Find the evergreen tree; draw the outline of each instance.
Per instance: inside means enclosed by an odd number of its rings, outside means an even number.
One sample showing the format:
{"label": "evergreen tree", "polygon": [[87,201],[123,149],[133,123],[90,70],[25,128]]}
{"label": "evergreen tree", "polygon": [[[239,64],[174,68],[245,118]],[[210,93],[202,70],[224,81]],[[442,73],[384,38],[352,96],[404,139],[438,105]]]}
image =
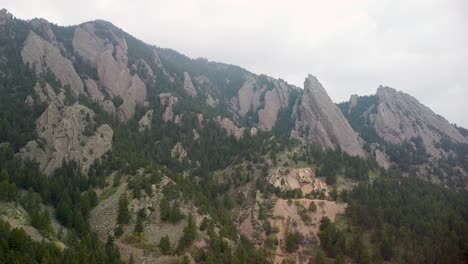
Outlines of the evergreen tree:
{"label": "evergreen tree", "polygon": [[159,245],[158,245],[161,251],[164,255],[166,255],[170,253],[171,247],[170,241],[168,236],[166,235],[160,239]]}
{"label": "evergreen tree", "polygon": [[130,214],[128,208],[128,201],[126,193],[124,193],[120,196],[119,203],[118,212],[117,223],[120,224],[128,224],[130,220]]}

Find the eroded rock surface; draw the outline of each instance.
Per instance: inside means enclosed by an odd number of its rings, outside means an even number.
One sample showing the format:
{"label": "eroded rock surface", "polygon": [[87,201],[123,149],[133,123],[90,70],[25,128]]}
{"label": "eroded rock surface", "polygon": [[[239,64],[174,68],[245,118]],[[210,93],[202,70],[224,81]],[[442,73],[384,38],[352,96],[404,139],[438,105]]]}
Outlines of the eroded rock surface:
{"label": "eroded rock surface", "polygon": [[49,105],[48,104],[53,101],[57,98],[57,96],[54,90],[50,85],[50,84],[46,82],[42,84],[38,82],[37,82],[35,86],[33,88],[35,94],[39,102],[45,104]]}
{"label": "eroded rock surface", "polygon": [[304,84],[304,93],[300,104],[296,106],[295,116],[296,120],[295,129],[291,132],[291,136],[305,142],[312,143],[316,143],[322,146],[334,149],[339,146],[342,150],[351,155],[364,157],[365,153],[359,140],[359,136],[352,128],[337,106],[332,101],[327,94],[325,90],[316,77],[309,75]]}
{"label": "eroded rock surface", "polygon": [[187,152],[183,146],[182,146],[181,142],[179,142],[172,148],[171,153],[171,157],[174,158],[178,159],[180,161],[187,157]]}
{"label": "eroded rock surface", "polygon": [[233,136],[237,139],[243,138],[242,137],[244,133],[245,129],[245,128],[242,127],[242,128],[237,127],[235,123],[231,120],[225,117],[217,116],[215,120],[226,132],[228,135]]}
{"label": "eroded rock surface", "polygon": [[64,97],[62,93],[53,101],[39,118],[36,123],[36,132],[38,136],[37,140],[31,141],[20,151],[23,157],[37,161],[42,172],[48,175],[61,166],[63,162],[68,162],[73,161],[77,163],[83,172],[87,172],[89,168],[96,160],[101,158],[107,151],[111,150],[112,146],[113,131],[106,123],[96,128],[94,122],[94,112],[88,108],[77,103],[71,106],[66,106],[63,101]]}
{"label": "eroded rock surface", "polygon": [[187,94],[193,97],[197,95],[197,92],[194,86],[189,74],[186,72],[184,72],[184,89]]}
{"label": "eroded rock surface", "polygon": [[41,75],[45,74],[49,70],[53,73],[63,86],[69,85],[72,93],[76,96],[84,93],[83,83],[76,72],[71,61],[61,55],[59,49],[32,31],[30,31],[21,53],[23,63],[28,64],[35,70],[36,74]]}
{"label": "eroded rock surface", "polygon": [[139,121],[138,124],[138,128],[140,132],[145,131],[143,130],[149,129],[151,128],[153,115],[154,110],[148,110]]}
{"label": "eroded rock surface", "polygon": [[112,97],[119,97],[123,99],[123,104],[117,107],[120,120],[126,121],[135,115],[135,108],[137,104],[142,104],[146,101],[147,91],[146,86],[137,74],[132,75],[127,65],[128,61],[127,52],[128,48],[125,39],[118,38],[110,31],[109,33],[113,39],[102,39],[97,35],[93,24],[87,23],[76,29],[73,40],[73,45],[75,53],[94,67],[96,68],[101,86],[106,88],[106,92]]}
{"label": "eroded rock surface", "polygon": [[290,88],[282,82],[274,82],[274,88],[266,93],[264,97],[264,101],[265,107],[258,112],[259,123],[258,127],[265,131],[271,131],[276,124],[280,110],[281,110],[287,107],[289,102],[289,98]]}
{"label": "eroded rock surface", "polygon": [[178,98],[172,94],[170,93],[161,93],[159,96],[160,100],[160,104],[164,106],[165,108],[165,110],[162,117],[163,117],[164,122],[172,121],[174,117],[173,108],[174,105],[178,102]]}
{"label": "eroded rock surface", "polygon": [[374,122],[374,127],[378,135],[388,142],[395,144],[400,144],[413,138],[420,137],[427,151],[433,156],[438,157],[442,156],[442,151],[436,147],[440,142],[442,137],[446,136],[455,142],[460,143],[467,142],[461,133],[444,118],[417,101],[414,97],[389,87],[381,87],[378,88],[376,95],[380,98],[377,108],[377,113],[370,117]]}

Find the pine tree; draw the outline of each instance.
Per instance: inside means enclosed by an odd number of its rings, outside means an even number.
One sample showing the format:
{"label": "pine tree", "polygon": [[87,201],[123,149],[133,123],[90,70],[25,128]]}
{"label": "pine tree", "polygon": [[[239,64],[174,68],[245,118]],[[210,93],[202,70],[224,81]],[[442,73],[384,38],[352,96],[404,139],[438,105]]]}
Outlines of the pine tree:
{"label": "pine tree", "polygon": [[126,193],[124,193],[120,196],[119,203],[118,214],[117,223],[120,224],[128,224],[130,219],[130,214],[128,210],[128,201]]}
{"label": "pine tree", "polygon": [[171,250],[171,246],[170,241],[168,236],[166,235],[160,239],[159,245],[158,245],[162,253],[165,255],[169,254],[170,250]]}
{"label": "pine tree", "polygon": [[184,229],[184,233],[179,242],[179,248],[182,249],[188,246],[195,240],[196,236],[196,225],[193,219],[193,217],[191,213],[188,218],[188,223],[186,227]]}
{"label": "pine tree", "polygon": [[168,200],[164,197],[163,197],[160,202],[160,217],[161,221],[168,221],[170,217],[170,206]]}
{"label": "pine tree", "polygon": [[316,255],[315,262],[317,264],[325,264],[325,259],[323,253],[319,250]]}

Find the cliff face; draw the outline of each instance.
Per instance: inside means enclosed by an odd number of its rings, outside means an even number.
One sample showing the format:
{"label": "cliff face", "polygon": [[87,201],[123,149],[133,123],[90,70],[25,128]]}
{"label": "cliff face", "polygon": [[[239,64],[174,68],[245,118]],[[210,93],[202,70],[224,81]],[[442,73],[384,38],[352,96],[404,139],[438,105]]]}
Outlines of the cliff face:
{"label": "cliff face", "polygon": [[92,23],[88,23],[76,28],[73,39],[73,46],[75,54],[92,66],[96,68],[99,80],[95,80],[100,84],[102,94],[108,95],[112,98],[119,97],[123,99],[123,103],[117,107],[120,120],[126,121],[134,116],[136,104],[144,104],[147,96],[147,90],[144,83],[137,74],[132,74],[128,68],[127,43],[124,39],[118,37],[110,31],[109,38],[103,39],[96,34],[96,29]]}
{"label": "cliff face", "polygon": [[61,83],[64,86],[69,85],[72,93],[76,96],[84,94],[83,84],[80,78],[76,72],[71,61],[66,58],[61,54],[59,49],[32,31],[31,30],[24,44],[21,54],[23,62],[30,65],[35,71],[37,75],[45,75],[50,70]]}
{"label": "cliff face", "polygon": [[280,111],[288,108],[290,102],[290,98],[293,93],[300,93],[297,89],[287,84],[284,81],[262,76],[251,77],[246,80],[238,91],[238,94],[234,101],[236,101],[238,107],[235,108],[241,117],[245,117],[249,112],[258,115],[258,122],[257,127],[264,131],[271,131],[276,125]]}
{"label": "cliff face", "polygon": [[443,137],[445,136],[457,143],[467,142],[461,133],[444,118],[436,114],[427,107],[420,103],[412,96],[388,87],[379,87],[376,94],[379,99],[377,109],[377,113],[369,116],[378,135],[388,142],[395,144],[400,144],[413,138],[420,137],[426,149],[432,156],[439,157],[443,155],[442,150],[437,147]]}
{"label": "cliff face", "polygon": [[38,140],[30,141],[21,151],[22,156],[33,160],[39,163],[39,167],[42,172],[46,174],[50,174],[65,162],[74,161],[79,165],[83,172],[87,172],[89,168],[96,160],[101,158],[107,151],[111,150],[112,146],[113,131],[106,123],[94,129],[94,112],[88,108],[77,103],[70,106],[64,105],[64,95],[60,94],[47,108],[39,118],[36,123],[36,132],[38,136]]}
{"label": "cliff face", "polygon": [[309,75],[306,79],[304,85],[304,92],[299,104],[295,108],[294,114],[296,119],[295,128],[291,133],[291,137],[296,138],[305,143],[315,143],[325,147],[334,149],[339,146],[342,150],[351,155],[360,156],[365,156],[358,134],[352,128],[337,106],[333,103],[316,77]]}

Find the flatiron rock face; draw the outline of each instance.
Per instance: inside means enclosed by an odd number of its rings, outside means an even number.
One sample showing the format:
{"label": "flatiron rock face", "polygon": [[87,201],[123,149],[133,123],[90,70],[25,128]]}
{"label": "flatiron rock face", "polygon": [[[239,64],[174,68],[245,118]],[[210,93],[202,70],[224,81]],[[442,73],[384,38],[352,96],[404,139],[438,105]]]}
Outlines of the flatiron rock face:
{"label": "flatiron rock face", "polygon": [[178,97],[177,97],[170,93],[161,93],[160,95],[159,93],[160,103],[161,105],[165,107],[165,110],[162,117],[163,117],[164,122],[173,121],[174,115],[173,111],[173,107],[178,101]]}
{"label": "flatiron rock face", "polygon": [[126,121],[133,117],[137,104],[142,104],[146,101],[147,93],[146,86],[137,74],[132,75],[127,65],[128,61],[127,52],[128,48],[125,39],[121,39],[111,33],[113,40],[105,40],[96,35],[95,29],[93,24],[87,23],[76,29],[73,40],[73,46],[75,53],[90,64],[97,69],[100,84],[112,98],[119,97],[123,99],[123,104],[117,107],[120,120]]}
{"label": "flatiron rock face", "polygon": [[39,163],[39,167],[42,172],[49,175],[56,169],[62,166],[63,162],[68,162],[73,161],[77,163],[83,172],[87,172],[89,168],[96,160],[101,158],[107,151],[111,150],[112,146],[113,131],[106,123],[94,129],[94,112],[88,108],[77,103],[70,106],[66,106],[63,101],[65,97],[61,93],[47,108],[37,121],[36,126],[37,139],[28,143],[21,151],[22,157],[34,160]]}
{"label": "flatiron rock face", "polygon": [[389,87],[381,87],[378,88],[376,95],[379,99],[377,109],[377,113],[370,116],[370,118],[378,135],[388,142],[395,144],[400,144],[413,138],[420,137],[428,153],[436,157],[442,156],[442,150],[436,147],[444,136],[457,143],[463,143],[467,142],[461,133],[444,118],[417,101],[414,97]]}
{"label": "flatiron rock face", "polygon": [[24,44],[21,54],[23,63],[27,64],[34,69],[37,75],[44,75],[49,69],[63,86],[69,85],[72,93],[76,96],[84,94],[84,88],[81,80],[75,70],[71,61],[61,55],[60,50],[49,42],[45,40],[31,30]]}
{"label": "flatiron rock face", "polygon": [[358,156],[364,156],[365,154],[357,133],[352,128],[337,106],[332,101],[316,77],[309,75],[304,84],[304,92],[300,104],[296,105],[295,114],[296,119],[295,128],[291,133],[291,137],[299,139],[303,142],[316,143],[322,146],[334,149],[339,146],[342,150],[351,155]]}
{"label": "flatiron rock face", "polygon": [[197,95],[197,92],[194,86],[189,74],[186,72],[184,72],[184,85],[183,87],[185,91],[188,95],[192,96],[192,97]]}

